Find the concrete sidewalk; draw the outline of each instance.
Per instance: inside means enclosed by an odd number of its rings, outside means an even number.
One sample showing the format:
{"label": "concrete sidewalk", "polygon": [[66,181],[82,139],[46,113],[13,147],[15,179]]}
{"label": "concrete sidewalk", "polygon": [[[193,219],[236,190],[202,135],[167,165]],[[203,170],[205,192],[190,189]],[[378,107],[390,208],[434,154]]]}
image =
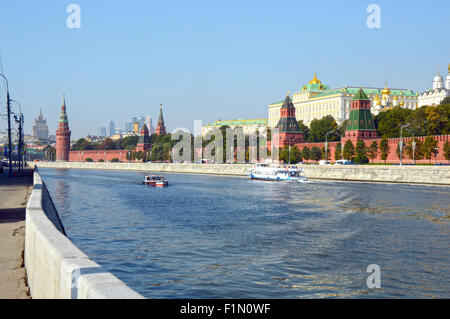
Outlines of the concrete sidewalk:
{"label": "concrete sidewalk", "polygon": [[28,198],[32,190],[32,179],[31,170],[25,170],[25,176],[7,178],[0,173],[0,299],[30,299],[29,290],[26,283],[26,272],[23,258],[24,248],[25,210]]}

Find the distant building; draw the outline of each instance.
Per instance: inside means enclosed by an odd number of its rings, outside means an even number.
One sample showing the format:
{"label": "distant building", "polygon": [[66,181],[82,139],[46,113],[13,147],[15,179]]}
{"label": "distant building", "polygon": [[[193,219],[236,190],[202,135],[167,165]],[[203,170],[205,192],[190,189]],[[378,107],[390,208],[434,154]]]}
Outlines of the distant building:
{"label": "distant building", "polygon": [[132,129],[133,133],[135,133],[137,135],[139,135],[140,129],[139,121],[138,123],[137,121],[133,123],[133,131]]}
{"label": "distant building", "polygon": [[156,129],[155,134],[160,135],[165,135],[166,133],[166,129],[163,116],[162,109],[162,103],[160,106],[160,112]]}
{"label": "distant building", "polygon": [[426,106],[432,106],[439,105],[445,98],[450,96],[450,64],[449,64],[447,77],[445,83],[444,82],[442,76],[437,71],[437,75],[434,77],[433,84],[433,88],[422,93],[419,97],[419,104],[418,102],[419,107]]}
{"label": "distant building", "polygon": [[150,115],[148,115],[146,119],[146,124],[149,131],[149,135],[150,135],[154,134],[155,130],[154,126],[153,128],[152,120]]}
{"label": "distant building", "polygon": [[[304,124],[309,126],[314,119],[320,119],[328,115],[332,115],[339,125],[349,119],[351,103],[354,97],[359,91],[360,87],[348,87],[348,86],[332,89],[328,86],[324,84],[318,79],[316,73],[313,78],[308,84],[304,85],[300,91],[293,94],[292,101],[296,110],[295,113],[297,121],[303,121]],[[363,88],[365,94],[369,97],[371,106],[372,113],[376,115],[380,112],[396,106],[413,110],[417,108],[418,102],[418,94],[410,90],[402,89],[389,89],[386,84],[385,88]],[[280,101],[269,105],[268,110],[269,126],[274,127],[278,124],[280,117],[280,111],[284,101]]]}
{"label": "distant building", "polygon": [[110,121],[109,126],[109,135],[110,137],[115,135],[115,123],[112,121]]}
{"label": "distant building", "polygon": [[42,112],[41,110],[39,115],[35,120],[34,124],[32,128],[32,134],[33,138],[45,143],[47,143],[49,139],[49,132],[46,119],[43,116]]}
{"label": "distant building", "polygon": [[252,119],[248,120],[240,119],[234,119],[236,120],[225,121],[221,121],[221,120],[213,122],[212,124],[208,124],[202,127],[202,136],[204,136],[211,130],[216,128],[220,128],[224,126],[230,127],[231,129],[241,128],[243,129],[243,133],[247,135],[253,134],[258,131],[262,131],[268,127],[268,119]]}
{"label": "distant building", "polygon": [[98,136],[102,137],[106,137],[107,132],[106,131],[106,127],[100,127],[98,130]]}

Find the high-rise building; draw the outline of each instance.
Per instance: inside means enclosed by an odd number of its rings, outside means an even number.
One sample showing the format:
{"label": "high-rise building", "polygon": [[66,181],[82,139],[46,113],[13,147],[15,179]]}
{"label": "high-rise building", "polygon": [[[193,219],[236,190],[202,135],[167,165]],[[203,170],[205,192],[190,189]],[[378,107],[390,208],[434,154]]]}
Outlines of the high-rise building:
{"label": "high-rise building", "polygon": [[44,119],[42,112],[41,110],[39,115],[35,120],[34,124],[32,128],[32,134],[33,138],[37,139],[42,142],[48,142],[49,138],[48,133],[49,135],[47,123],[46,119]]}
{"label": "high-rise building", "polygon": [[156,129],[156,132],[154,132],[158,135],[165,135],[166,133],[166,127],[165,127],[163,115],[162,110],[162,103],[160,106],[160,112]]}
{"label": "high-rise building", "polygon": [[57,131],[56,132],[56,161],[69,161],[70,144],[70,140],[71,132],[69,128],[68,117],[67,118],[66,107],[65,97],[63,94],[63,99]]}
{"label": "high-rise building", "polygon": [[146,124],[149,131],[149,135],[155,134],[154,133],[154,128],[152,124],[152,120],[150,115],[148,115],[146,119]]}
{"label": "high-rise building", "polygon": [[107,132],[106,131],[106,127],[100,127],[98,130],[98,136],[102,137],[106,137]]}
{"label": "high-rise building", "polygon": [[112,121],[110,121],[109,126],[109,136],[111,137],[115,135],[115,123]]}

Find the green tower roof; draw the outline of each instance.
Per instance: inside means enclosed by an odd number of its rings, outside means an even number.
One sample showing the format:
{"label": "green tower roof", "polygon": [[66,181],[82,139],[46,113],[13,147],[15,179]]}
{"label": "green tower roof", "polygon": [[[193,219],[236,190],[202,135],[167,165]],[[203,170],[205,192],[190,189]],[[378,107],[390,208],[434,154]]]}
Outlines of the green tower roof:
{"label": "green tower roof", "polygon": [[355,101],[365,100],[366,101],[370,100],[362,88],[360,88],[358,92],[356,94],[353,99]]}

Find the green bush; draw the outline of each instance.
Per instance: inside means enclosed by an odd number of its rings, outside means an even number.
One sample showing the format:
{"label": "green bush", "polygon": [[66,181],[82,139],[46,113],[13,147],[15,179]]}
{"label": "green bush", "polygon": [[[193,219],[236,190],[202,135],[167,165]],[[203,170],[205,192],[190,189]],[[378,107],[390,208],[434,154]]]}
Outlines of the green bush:
{"label": "green bush", "polygon": [[97,162],[102,163],[105,161],[102,159],[101,159]]}
{"label": "green bush", "polygon": [[118,158],[113,158],[111,161],[111,162],[116,163],[120,162]]}
{"label": "green bush", "polygon": [[86,158],[86,160],[84,161],[89,162],[93,162],[93,159],[91,158]]}

